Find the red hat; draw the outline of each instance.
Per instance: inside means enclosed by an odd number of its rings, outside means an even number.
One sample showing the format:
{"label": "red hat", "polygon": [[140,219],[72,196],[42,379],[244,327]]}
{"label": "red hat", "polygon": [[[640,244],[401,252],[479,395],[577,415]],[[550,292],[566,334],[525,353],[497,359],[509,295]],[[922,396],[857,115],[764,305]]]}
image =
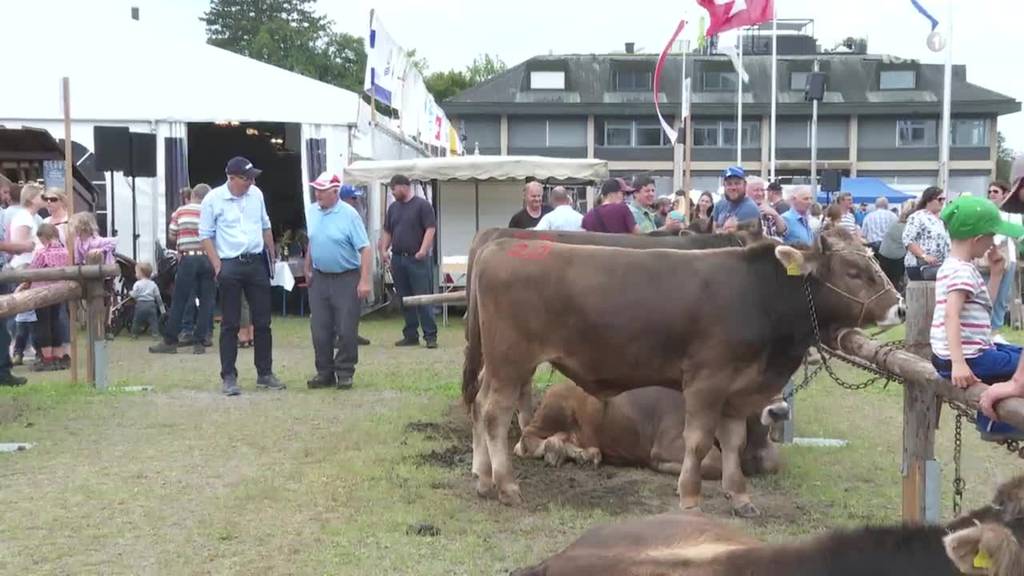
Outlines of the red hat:
{"label": "red hat", "polygon": [[317,179],[310,183],[312,187],[318,190],[327,190],[327,189],[340,187],[342,183],[340,178],[335,174],[326,171],[322,173]]}

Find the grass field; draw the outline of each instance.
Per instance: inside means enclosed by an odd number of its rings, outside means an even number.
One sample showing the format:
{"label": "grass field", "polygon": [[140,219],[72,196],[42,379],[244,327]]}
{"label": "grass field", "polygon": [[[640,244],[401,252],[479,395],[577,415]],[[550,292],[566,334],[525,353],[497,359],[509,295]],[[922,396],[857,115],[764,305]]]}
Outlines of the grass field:
{"label": "grass field", "polygon": [[[32,376],[29,386],[0,390],[0,442],[34,442],[31,451],[0,455],[0,574],[341,574],[496,575],[538,560],[564,546],[590,525],[613,518],[673,510],[675,479],[642,470],[547,468],[538,462],[515,461],[527,505],[515,510],[475,497],[469,472],[469,437],[463,413],[457,403],[463,339],[460,322],[442,330],[439,350],[392,348],[401,331],[397,319],[368,319],[360,329],[374,344],[362,349],[355,389],[343,392],[306,390],[313,362],[306,319],[275,319],[275,371],[290,387],[283,393],[255,392],[251,349],[240,352],[242,397],[229,399],[219,395],[217,354],[157,356],[147,354],[148,341],[117,340],[112,346],[110,370],[116,385],[153,385],[154,392],[98,392],[60,380],[67,374]],[[752,481],[753,496],[765,515],[745,524],[757,536],[778,541],[840,525],[899,521],[901,392],[897,385],[852,394],[821,378],[797,399],[797,435],[846,438],[851,444],[842,449],[783,447],[783,472]],[[1022,462],[966,430],[964,456],[968,506],[986,500],[997,482],[1020,470]],[[949,516],[953,418],[946,410],[936,452],[943,463],[944,515]],[[709,510],[726,518],[728,507],[715,484],[705,483]],[[548,384],[548,372],[538,371],[538,386]]]}

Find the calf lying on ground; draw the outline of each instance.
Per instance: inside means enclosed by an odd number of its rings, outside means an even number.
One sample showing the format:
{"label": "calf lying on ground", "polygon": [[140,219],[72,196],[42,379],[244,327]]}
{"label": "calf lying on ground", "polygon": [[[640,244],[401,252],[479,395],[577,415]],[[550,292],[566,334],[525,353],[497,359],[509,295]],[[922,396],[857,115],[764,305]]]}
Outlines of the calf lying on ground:
{"label": "calf lying on ground", "polygon": [[[765,545],[722,523],[698,514],[674,513],[632,520],[593,528],[568,547],[537,566],[514,571],[512,576],[737,576],[903,576],[907,575],[952,576],[967,574],[991,576],[1019,576],[1024,573],[1024,517],[1021,513],[1024,502],[1024,475],[1002,486],[993,506],[980,509],[945,526],[895,526],[831,532],[795,543]],[[1000,494],[1012,496],[1013,502],[1000,502]]]}
{"label": "calf lying on ground", "polygon": [[[567,459],[582,464],[601,464],[647,467],[659,472],[679,475],[685,451],[683,436],[685,421],[684,399],[681,392],[665,388],[649,387],[631,390],[604,400],[595,398],[570,381],[553,385],[547,392],[514,450],[519,457],[544,458],[549,464],[559,465]],[[741,455],[741,466],[745,476],[777,472],[779,463],[777,447],[769,439],[769,424],[788,418],[789,408],[781,399],[767,406],[762,412],[747,419],[747,440]],[[710,451],[703,461],[701,471],[704,480],[717,480],[721,478],[721,452],[716,448]]]}

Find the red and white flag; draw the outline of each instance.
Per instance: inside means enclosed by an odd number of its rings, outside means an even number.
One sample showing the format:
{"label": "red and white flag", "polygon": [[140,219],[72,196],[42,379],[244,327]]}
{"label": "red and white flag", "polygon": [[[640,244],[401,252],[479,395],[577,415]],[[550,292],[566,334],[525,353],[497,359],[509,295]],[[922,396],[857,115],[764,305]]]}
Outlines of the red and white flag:
{"label": "red and white flag", "polygon": [[666,44],[657,61],[653,79],[653,98],[657,116],[664,132],[673,144],[677,143],[678,135],[677,131],[669,124],[660,111],[659,92],[661,79],[665,64],[670,51],[674,43],[683,30],[686,24],[686,20],[680,20],[674,33]]}
{"label": "red and white flag", "polygon": [[749,26],[772,20],[774,12],[773,0],[696,0],[708,12],[710,22],[706,32],[709,37],[724,31],[745,26]]}

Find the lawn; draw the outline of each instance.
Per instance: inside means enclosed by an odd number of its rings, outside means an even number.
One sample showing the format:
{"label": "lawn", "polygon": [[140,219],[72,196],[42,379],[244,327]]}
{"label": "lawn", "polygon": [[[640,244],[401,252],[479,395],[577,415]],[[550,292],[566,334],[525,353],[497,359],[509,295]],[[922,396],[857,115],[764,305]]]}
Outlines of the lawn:
{"label": "lawn", "polygon": [[[496,575],[538,560],[568,543],[589,526],[613,518],[674,509],[674,479],[642,470],[547,468],[538,462],[515,461],[527,505],[515,510],[475,497],[469,473],[468,431],[458,398],[463,336],[460,322],[442,329],[439,350],[392,348],[401,331],[398,319],[366,319],[360,329],[374,344],[362,349],[355,389],[348,391],[309,391],[304,384],[313,364],[306,319],[275,319],[275,370],[290,389],[281,393],[255,391],[251,349],[239,352],[243,396],[229,399],[219,395],[217,354],[157,356],[147,354],[148,340],[113,342],[110,369],[115,386],[151,385],[151,393],[100,392],[66,383],[66,374],[31,375],[27,387],[0,390],[0,442],[33,442],[32,450],[0,456],[0,509],[3,513],[0,561],[1,574],[341,574]],[[897,385],[852,394],[821,378],[797,398],[797,434],[849,439],[845,449],[784,446],[782,473],[752,480],[753,496],[765,515],[745,524],[757,536],[778,541],[840,525],[899,521],[901,392]],[[1021,461],[982,441],[968,428],[964,452],[968,505],[984,502],[997,482],[1021,469]],[[936,451],[943,464],[944,516],[949,516],[953,418],[946,410]],[[728,507],[714,483],[704,485],[710,512],[726,517]],[[537,376],[538,388],[550,382],[544,369]]]}

